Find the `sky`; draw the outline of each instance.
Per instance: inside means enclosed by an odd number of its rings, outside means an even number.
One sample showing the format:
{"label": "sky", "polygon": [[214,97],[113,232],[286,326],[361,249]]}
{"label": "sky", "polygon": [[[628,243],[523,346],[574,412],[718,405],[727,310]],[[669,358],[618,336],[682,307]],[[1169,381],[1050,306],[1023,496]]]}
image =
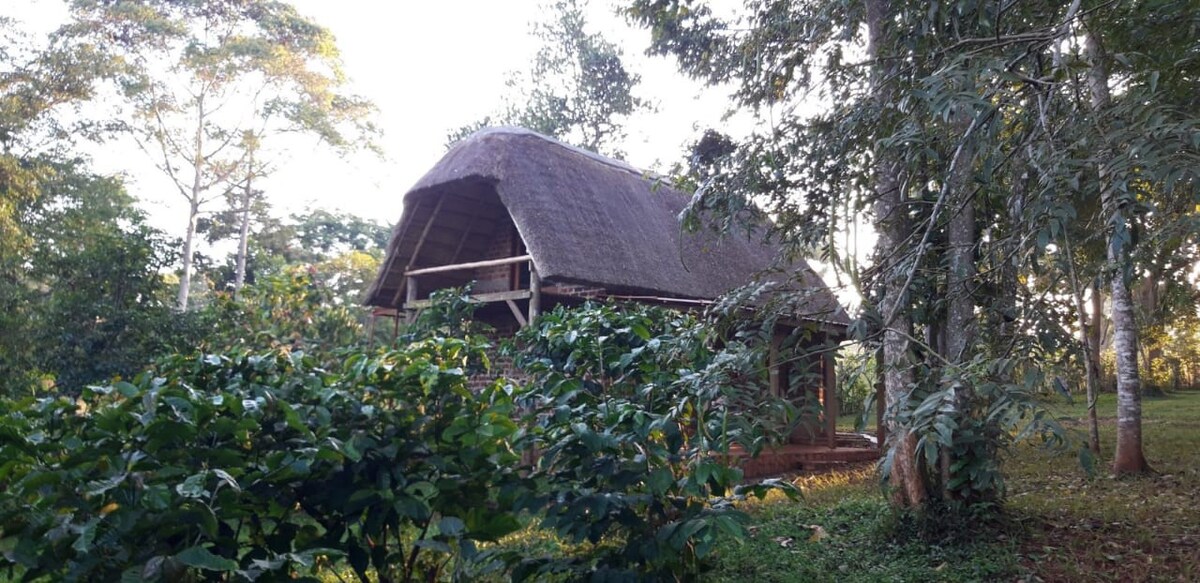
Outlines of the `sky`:
{"label": "sky", "polygon": [[[372,100],[379,109],[376,121],[382,130],[383,159],[365,151],[343,157],[309,139],[292,140],[274,175],[260,183],[280,214],[315,207],[345,211],[390,224],[399,219],[403,193],[444,154],[447,133],[496,111],[500,105],[507,77],[528,67],[538,46],[530,34],[532,23],[545,18],[539,0],[292,0],[297,9],[334,33],[350,83],[349,90]],[[626,161],[639,168],[654,169],[668,167],[705,127],[720,126],[728,96],[680,76],[671,60],[644,56],[649,32],[628,26],[606,0],[592,0],[588,23],[624,50],[628,66],[643,78],[637,93],[657,105],[654,112],[629,119]],[[180,233],[186,221],[186,204],[132,140],[121,139],[102,145],[82,145],[98,172],[124,175],[130,192],[142,201],[155,225],[171,233]],[[4,0],[0,15],[16,17],[34,31],[50,31],[66,15],[61,0]]]}

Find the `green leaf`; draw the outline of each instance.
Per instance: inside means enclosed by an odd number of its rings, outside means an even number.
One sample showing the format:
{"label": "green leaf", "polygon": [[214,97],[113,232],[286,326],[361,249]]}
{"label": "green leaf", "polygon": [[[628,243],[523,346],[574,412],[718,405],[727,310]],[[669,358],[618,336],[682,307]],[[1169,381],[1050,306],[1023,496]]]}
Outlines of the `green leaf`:
{"label": "green leaf", "polygon": [[649,474],[646,478],[646,482],[653,494],[660,495],[666,493],[675,480],[673,473],[670,468],[664,467],[660,467]]}
{"label": "green leaf", "polygon": [[238,564],[234,561],[214,554],[205,547],[197,545],[184,550],[174,556],[174,559],[187,566],[204,570],[227,572],[237,570]]}
{"label": "green leaf", "polygon": [[460,535],[464,529],[464,522],[456,517],[448,516],[440,519],[437,525],[439,533],[443,535],[452,537]]}
{"label": "green leaf", "polygon": [[178,494],[187,498],[200,498],[209,494],[205,487],[205,482],[209,472],[203,471],[192,475],[176,486],[176,490]]}
{"label": "green leaf", "polygon": [[87,554],[91,549],[96,533],[96,529],[101,519],[97,517],[90,520],[81,528],[79,536],[72,545],[73,549],[82,554]]}
{"label": "green leaf", "polygon": [[126,479],[127,475],[123,473],[118,475],[110,477],[106,479],[93,481],[86,484],[83,493],[85,497],[91,497],[100,495],[120,485]]}

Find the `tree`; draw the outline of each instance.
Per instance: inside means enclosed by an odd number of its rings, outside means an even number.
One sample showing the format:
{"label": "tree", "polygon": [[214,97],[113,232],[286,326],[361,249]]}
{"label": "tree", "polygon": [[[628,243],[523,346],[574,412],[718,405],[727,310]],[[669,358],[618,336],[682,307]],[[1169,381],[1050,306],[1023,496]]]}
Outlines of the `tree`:
{"label": "tree", "polygon": [[[1062,254],[1065,230],[1097,192],[1120,193],[1105,206],[1113,241],[1125,247],[1110,262],[1131,276],[1129,235],[1141,220],[1141,208],[1195,195],[1195,122],[1178,103],[1195,99],[1191,60],[1176,75],[1166,71],[1166,49],[1138,45],[1153,56],[1139,60],[1126,55],[1121,84],[1127,95],[1100,115],[1080,81],[1090,72],[1083,50],[1084,25],[1104,13],[1106,33],[1131,43],[1148,3],[1124,2],[1110,19],[1104,8],[1045,2],[1007,5],[887,2],[753,2],[731,19],[717,17],[704,2],[632,1],[631,18],[652,30],[652,52],[675,56],[684,72],[714,85],[734,85],[733,107],[758,113],[762,127],[748,138],[722,149],[700,177],[692,210],[716,214],[718,227],[740,214],[764,211],[775,220],[769,233],[791,253],[817,253],[863,284],[868,308],[852,329],[862,341],[881,344],[891,436],[887,461],[899,506],[920,506],[925,500],[956,503],[994,500],[1004,493],[997,454],[1011,433],[994,422],[1001,416],[1033,423],[1021,436],[1046,430],[1063,435],[1024,394],[1063,384],[1047,372],[1047,361],[1074,345],[1063,298],[1074,296],[1060,272],[1047,271],[1047,258]],[[869,209],[880,244],[871,269],[861,270],[836,242]],[[1177,3],[1175,17],[1150,19],[1159,35],[1191,21],[1194,9]],[[972,323],[979,309],[995,306],[1000,326],[977,330]],[[1109,157],[1099,180],[1093,151]],[[803,113],[814,100],[824,107],[815,113]]]}
{"label": "tree", "polygon": [[548,135],[585,149],[615,156],[621,156],[619,148],[625,137],[624,120],[637,111],[648,108],[648,104],[633,94],[641,78],[627,69],[621,49],[597,33],[589,32],[586,16],[587,0],[556,0],[542,9],[551,17],[534,25],[533,34],[541,43],[530,70],[522,74],[515,74],[508,85],[513,94],[506,98],[500,113],[457,129],[448,136],[451,144],[477,130],[492,125],[515,125]]}
{"label": "tree", "polygon": [[118,180],[89,174],[80,162],[44,164],[49,171],[40,183],[41,197],[20,209],[20,227],[35,243],[16,259],[25,266],[17,284],[22,292],[8,310],[13,319],[0,342],[0,361],[4,361],[4,376],[10,392],[29,389],[30,376],[40,377],[59,392],[77,394],[87,384],[134,376],[157,357],[188,345],[180,320],[170,313],[167,287],[159,271],[173,261],[173,247],[162,233],[149,227]]}
{"label": "tree", "polygon": [[[903,399],[914,379],[908,363],[910,320],[901,302],[905,292],[899,270],[893,270],[893,274],[884,285],[882,311],[887,314],[881,344],[883,359],[881,364],[887,407],[892,410]],[[879,250],[894,249],[912,236],[912,227],[902,207],[907,197],[902,187],[901,162],[882,145],[875,153],[877,161],[874,169],[875,213],[880,225]],[[899,506],[921,506],[926,500],[926,487],[916,457],[916,437],[899,423],[894,415],[888,418],[888,433],[895,443],[890,480],[895,485],[894,498]],[[892,41],[889,37],[897,32],[887,24],[892,17],[888,4],[881,0],[872,0],[867,5],[868,57],[879,62],[887,62],[886,48]],[[895,66],[884,65],[873,72],[871,84],[879,102],[877,106],[882,112],[894,97],[889,79],[895,75]]]}
{"label": "tree", "polygon": [[20,208],[38,199],[40,181],[48,171],[42,164],[61,152],[68,136],[89,134],[90,127],[84,122],[68,127],[55,115],[66,106],[88,100],[95,95],[97,81],[114,73],[115,65],[92,46],[53,42],[46,46],[34,46],[33,41],[21,32],[14,20],[0,16],[0,98],[0,257],[12,256],[31,242],[17,225]]}
{"label": "tree", "polygon": [[285,3],[263,0],[223,0],[199,3],[182,0],[135,0],[113,3],[94,0],[78,0],[72,3],[73,21],[59,33],[63,38],[88,40],[102,46],[127,63],[120,86],[133,111],[131,129],[137,141],[188,205],[177,308],[187,310],[191,283],[197,221],[205,206],[224,193],[228,185],[255,171],[250,159],[264,134],[286,130],[304,131],[338,147],[352,144],[357,137],[349,131],[366,129],[365,118],[372,107],[361,98],[339,93],[344,80],[332,34]]}

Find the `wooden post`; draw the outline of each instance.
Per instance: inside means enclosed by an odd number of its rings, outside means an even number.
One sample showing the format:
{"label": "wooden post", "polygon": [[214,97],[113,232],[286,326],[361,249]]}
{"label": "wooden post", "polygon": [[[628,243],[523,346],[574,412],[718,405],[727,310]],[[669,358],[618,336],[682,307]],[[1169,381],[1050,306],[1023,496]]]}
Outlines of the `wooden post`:
{"label": "wooden post", "polygon": [[406,278],[406,298],[405,302],[406,318],[410,324],[415,318],[415,309],[407,308],[408,305],[410,305],[418,299],[418,293],[417,278],[414,276],[410,276]]}
{"label": "wooden post", "polygon": [[530,285],[529,290],[531,295],[529,301],[527,323],[532,326],[540,315],[541,309],[541,284],[540,277],[532,260],[529,261],[530,277]]}
{"label": "wooden post", "polygon": [[824,381],[824,405],[826,420],[827,443],[830,449],[836,448],[837,418],[839,414],[839,406],[836,387],[836,366],[834,353],[832,350],[822,355],[822,365]]}

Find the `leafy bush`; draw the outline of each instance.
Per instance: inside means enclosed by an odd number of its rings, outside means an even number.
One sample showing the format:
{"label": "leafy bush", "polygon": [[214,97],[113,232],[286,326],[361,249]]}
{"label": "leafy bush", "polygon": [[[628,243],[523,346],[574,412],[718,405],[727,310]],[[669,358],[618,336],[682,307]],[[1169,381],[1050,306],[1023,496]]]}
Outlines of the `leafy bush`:
{"label": "leafy bush", "polygon": [[27,580],[139,580],[228,579],[289,580],[335,557],[344,557],[361,580],[393,581],[419,574],[430,579],[445,571],[462,573],[487,561],[476,552],[475,542],[494,540],[519,527],[514,517],[518,457],[509,444],[516,430],[510,396],[497,383],[477,395],[467,390],[466,364],[481,356],[480,346],[453,339],[436,339],[377,355],[352,357],[339,375],[316,368],[310,356],[283,351],[173,359],[152,375],[89,390],[81,399],[28,399],[10,406],[0,423],[0,549],[17,574]]}
{"label": "leafy bush", "polygon": [[519,334],[519,364],[534,380],[522,402],[530,410],[531,435],[540,455],[532,476],[547,495],[542,524],[570,542],[590,542],[589,552],[566,558],[526,559],[515,572],[516,579],[565,572],[575,579],[666,580],[697,575],[720,534],[742,537],[745,517],[732,503],[747,494],[762,495],[775,483],[741,487],[742,471],[725,463],[731,440],[752,434],[744,417],[731,415],[725,399],[729,386],[710,382],[723,365],[714,357],[707,328],[689,314],[642,306],[589,305],[573,310],[559,307]]}
{"label": "leafy bush", "polygon": [[204,350],[222,353],[236,350],[249,351],[284,349],[304,352],[327,366],[337,363],[342,352],[361,348],[367,339],[360,320],[361,308],[354,308],[335,301],[335,290],[319,281],[312,267],[296,266],[278,274],[262,277],[252,285],[245,286],[237,297],[227,293],[217,294],[214,301],[191,316],[203,331]]}

